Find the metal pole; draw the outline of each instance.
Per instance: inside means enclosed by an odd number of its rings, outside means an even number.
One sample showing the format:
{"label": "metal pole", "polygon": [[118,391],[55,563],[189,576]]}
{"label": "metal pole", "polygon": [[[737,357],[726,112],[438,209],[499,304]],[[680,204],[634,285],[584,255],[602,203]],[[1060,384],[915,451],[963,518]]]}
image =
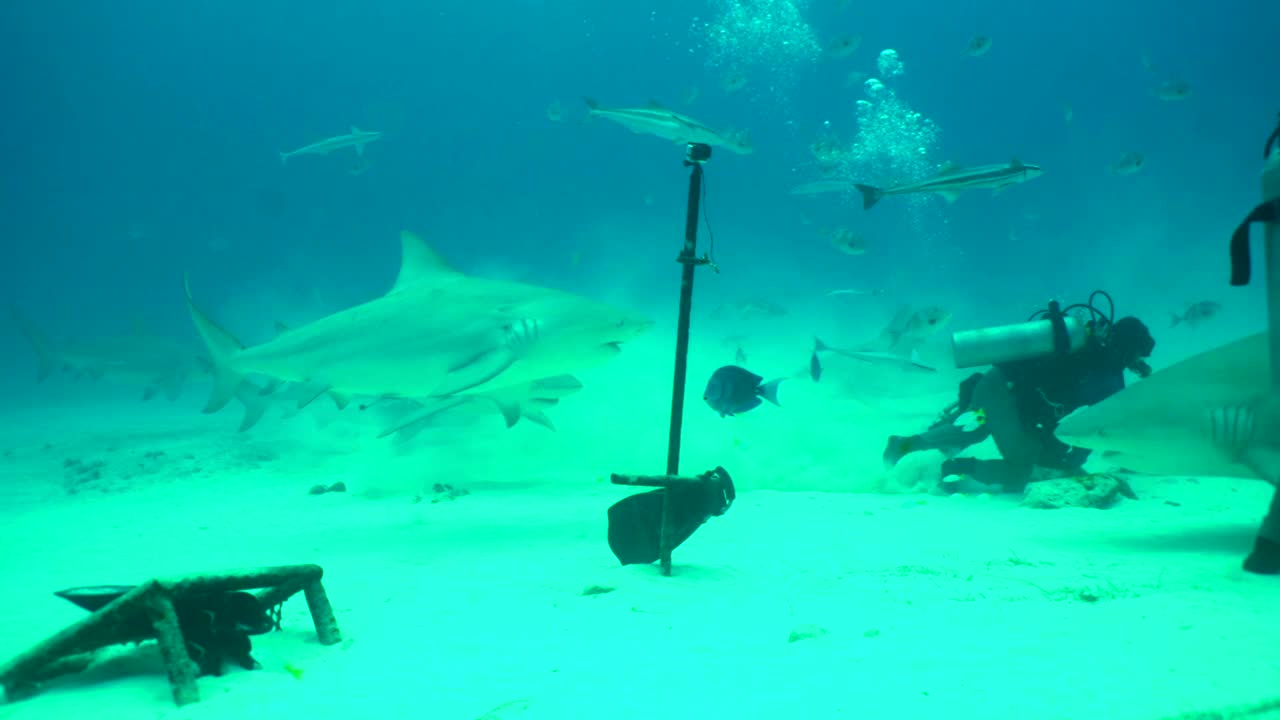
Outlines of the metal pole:
{"label": "metal pole", "polygon": [[[1265,275],[1267,298],[1269,338],[1271,388],[1280,390],[1280,221],[1265,223],[1264,241]],[[1263,203],[1280,201],[1280,148],[1277,148],[1266,161],[1262,176]]]}
{"label": "metal pole", "polygon": [[685,239],[685,243],[678,259],[683,266],[679,310],[667,464],[666,471],[668,475],[678,475],[680,454],[683,410],[686,380],[691,308],[695,268],[701,263],[696,256],[696,241],[703,170],[700,162],[690,161],[691,171],[688,196]]}

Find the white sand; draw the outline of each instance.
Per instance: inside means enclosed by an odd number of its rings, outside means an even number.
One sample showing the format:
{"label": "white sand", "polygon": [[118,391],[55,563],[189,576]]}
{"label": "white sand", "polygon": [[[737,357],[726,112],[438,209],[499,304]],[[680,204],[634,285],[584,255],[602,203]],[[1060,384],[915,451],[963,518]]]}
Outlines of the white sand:
{"label": "white sand", "polygon": [[[0,718],[601,718],[1156,718],[1272,699],[1280,694],[1280,579],[1250,576],[1239,570],[1271,488],[1247,480],[1135,478],[1139,497],[1108,510],[1030,510],[1008,497],[817,492],[874,487],[884,433],[918,428],[951,393],[945,381],[905,411],[900,401],[834,402],[839,385],[784,384],[786,405],[722,421],[701,404],[701,383],[720,357],[700,358],[691,370],[685,469],[693,473],[724,463],[744,490],[729,514],[713,519],[676,553],[675,576],[662,578],[656,566],[618,567],[605,542],[605,509],[632,491],[605,482],[608,472],[653,472],[662,468],[669,361],[659,341],[649,352],[629,353],[553,413],[561,431],[492,422],[442,430],[414,452],[394,454],[362,425],[268,420],[249,434],[235,434],[235,415],[200,416],[198,388],[177,404],[130,404],[15,413],[5,419],[0,484],[0,576],[6,579],[0,654],[6,658],[81,617],[83,612],[49,593],[69,586],[139,582],[149,577],[273,564],[320,563],[345,641],[320,647],[300,596],[285,605],[285,631],[253,638],[263,670],[200,679],[201,703],[177,709],[153,645],[109,650],[87,673],[53,682],[34,698],[0,706]],[[102,477],[71,496],[64,487],[67,458],[103,462]],[[449,503],[412,502],[412,495],[434,482],[449,482],[472,493]],[[352,492],[311,497],[309,485],[345,480]],[[643,389],[623,381],[641,367],[654,368]],[[582,596],[590,585],[615,587],[608,595]],[[818,636],[788,642],[794,631]]]}

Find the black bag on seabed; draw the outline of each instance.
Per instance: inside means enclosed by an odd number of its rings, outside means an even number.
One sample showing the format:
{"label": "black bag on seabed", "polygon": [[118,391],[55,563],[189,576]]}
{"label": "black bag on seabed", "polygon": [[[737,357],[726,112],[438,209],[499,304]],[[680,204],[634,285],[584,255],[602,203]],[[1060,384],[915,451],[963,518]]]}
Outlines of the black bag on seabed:
{"label": "black bag on seabed", "polygon": [[659,560],[659,543],[663,503],[666,493],[671,493],[672,511],[672,550],[680,546],[710,517],[724,515],[736,497],[735,488],[726,470],[719,468],[700,476],[702,483],[677,485],[669,488],[661,488],[627,497],[612,505],[608,511],[608,541],[611,549],[622,565],[651,563]]}

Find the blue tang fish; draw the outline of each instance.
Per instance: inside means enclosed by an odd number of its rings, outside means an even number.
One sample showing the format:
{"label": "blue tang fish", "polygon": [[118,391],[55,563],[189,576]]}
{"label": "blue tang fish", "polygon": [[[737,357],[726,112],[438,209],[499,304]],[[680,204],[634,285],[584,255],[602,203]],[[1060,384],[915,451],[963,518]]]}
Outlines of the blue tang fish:
{"label": "blue tang fish", "polygon": [[724,417],[748,411],[760,405],[762,398],[776,405],[780,405],[777,398],[778,387],[784,379],[780,378],[765,383],[761,377],[741,367],[731,365],[721,367],[712,374],[704,392],[704,399],[710,407]]}

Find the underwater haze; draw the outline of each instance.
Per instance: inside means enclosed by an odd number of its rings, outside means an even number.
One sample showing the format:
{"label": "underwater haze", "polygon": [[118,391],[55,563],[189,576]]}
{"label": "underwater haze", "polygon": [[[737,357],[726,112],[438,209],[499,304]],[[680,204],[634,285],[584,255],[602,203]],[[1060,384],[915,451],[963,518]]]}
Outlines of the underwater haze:
{"label": "underwater haze", "polygon": [[[311,717],[452,718],[1030,718],[1280,717],[1280,490],[1280,422],[1266,354],[1236,341],[1269,331],[1261,230],[1254,230],[1252,282],[1232,287],[1231,232],[1263,198],[1264,145],[1277,126],[1280,3],[871,2],[852,0],[205,2],[14,0],[0,5],[0,67],[5,68],[0,321],[0,570],[9,580],[0,630],[0,717],[225,718],[303,712]],[[150,579],[319,564],[342,638],[329,643],[301,596],[263,610],[281,613],[241,660],[247,624],[177,594],[178,657],[152,643],[95,642],[80,671],[51,679],[24,652],[87,615],[72,604]],[[1116,387],[1053,378],[1006,403],[960,383],[994,363],[1018,384],[1003,355],[958,368],[953,333],[1026,322],[1054,300],[1089,324],[1083,352],[1121,352],[1116,319],[1135,316],[1155,346],[1112,367]],[[690,182],[698,221],[678,474],[714,484],[726,469],[737,493],[693,500],[669,578],[655,556],[631,562],[619,543],[657,543],[662,506],[612,474],[660,475],[666,466]],[[1066,470],[1035,449],[1015,482],[987,482],[954,459],[1016,463],[1007,440],[1020,424],[1049,448],[1074,448]],[[169,688],[175,662],[195,662],[199,701]],[[1038,373],[1063,349],[1051,323],[1038,321]],[[1053,441],[1054,426],[1072,412],[1098,411],[1085,422]],[[1044,399],[1048,421],[1029,421],[1026,397]],[[210,648],[226,651],[226,667],[209,672]],[[964,440],[929,441],[938,426]]]}

